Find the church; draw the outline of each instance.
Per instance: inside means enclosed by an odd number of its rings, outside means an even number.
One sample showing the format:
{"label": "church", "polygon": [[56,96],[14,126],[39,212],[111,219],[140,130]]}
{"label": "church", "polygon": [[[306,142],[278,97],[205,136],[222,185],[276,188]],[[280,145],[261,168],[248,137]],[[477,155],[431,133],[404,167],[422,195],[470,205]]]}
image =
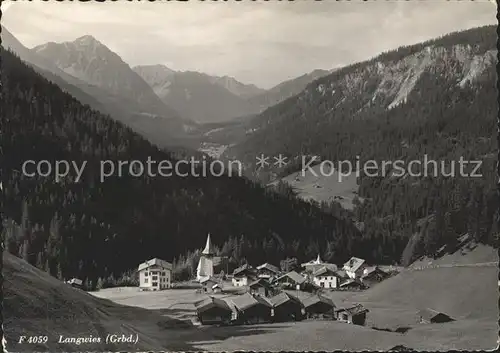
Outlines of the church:
{"label": "church", "polygon": [[197,274],[196,278],[198,282],[206,278],[212,277],[213,275],[215,249],[214,249],[211,241],[210,234],[208,234],[205,247],[201,255],[197,268]]}

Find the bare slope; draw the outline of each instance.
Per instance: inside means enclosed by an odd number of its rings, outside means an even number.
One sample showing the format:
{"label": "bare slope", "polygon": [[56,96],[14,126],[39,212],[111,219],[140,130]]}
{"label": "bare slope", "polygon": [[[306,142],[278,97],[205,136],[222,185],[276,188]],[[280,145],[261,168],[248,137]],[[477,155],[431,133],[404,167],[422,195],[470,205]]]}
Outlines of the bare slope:
{"label": "bare slope", "polygon": [[[120,305],[104,299],[96,298],[85,292],[71,287],[28,264],[24,261],[5,252],[3,272],[5,277],[4,288],[4,307],[5,327],[9,351],[15,352],[41,350],[46,351],[85,351],[89,350],[104,351],[121,351],[182,349],[174,345],[172,339],[176,330],[165,331],[161,328],[168,319],[154,312],[139,308]],[[79,344],[58,344],[59,335],[78,337],[101,336],[104,340],[107,334],[138,334],[139,339],[137,345],[125,344]],[[49,341],[44,345],[35,345],[17,344],[20,335],[48,335]]]}
{"label": "bare slope", "polygon": [[[409,268],[364,292],[357,293],[346,300],[350,302],[360,302],[382,308],[392,308],[388,313],[395,316],[403,317],[393,308],[399,308],[410,311],[414,316],[418,309],[429,308],[446,313],[458,321],[469,320],[489,321],[495,324],[498,317],[498,259],[497,250],[480,244],[475,248],[461,255],[462,249],[451,255],[446,255],[440,259],[434,260],[434,264],[427,267],[418,266]],[[415,323],[415,317],[407,317],[406,324]]]}

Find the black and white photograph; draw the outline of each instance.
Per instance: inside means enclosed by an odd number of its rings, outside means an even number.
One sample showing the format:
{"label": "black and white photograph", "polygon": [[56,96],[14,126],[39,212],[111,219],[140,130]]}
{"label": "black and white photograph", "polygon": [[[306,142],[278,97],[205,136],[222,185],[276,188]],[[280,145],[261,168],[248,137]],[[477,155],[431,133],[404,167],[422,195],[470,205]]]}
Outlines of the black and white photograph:
{"label": "black and white photograph", "polygon": [[0,219],[1,249],[1,337],[3,352],[113,352],[354,351],[473,351],[497,349],[499,342],[499,256],[500,213],[497,3],[491,0],[369,1],[302,0],[248,1],[5,1],[1,1]]}

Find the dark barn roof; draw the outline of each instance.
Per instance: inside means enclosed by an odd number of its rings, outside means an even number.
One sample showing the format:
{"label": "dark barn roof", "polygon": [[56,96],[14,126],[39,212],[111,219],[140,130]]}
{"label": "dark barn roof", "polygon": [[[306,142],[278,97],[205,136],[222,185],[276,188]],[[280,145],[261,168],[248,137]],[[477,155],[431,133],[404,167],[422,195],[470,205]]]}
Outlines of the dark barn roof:
{"label": "dark barn roof", "polygon": [[333,307],[334,309],[335,305],[332,300],[323,296],[317,295],[313,295],[303,300],[302,303],[305,308],[307,308],[318,303],[324,303],[329,305]]}
{"label": "dark barn roof", "polygon": [[248,285],[251,288],[262,287],[270,289],[273,287],[271,285],[267,280],[263,279],[259,279],[255,281],[254,281]]}
{"label": "dark barn roof", "polygon": [[223,309],[223,310],[232,311],[230,307],[224,300],[217,298],[211,297],[209,297],[197,303],[196,302],[195,306],[198,313],[202,313],[212,308],[217,307]]}
{"label": "dark barn roof", "polygon": [[426,308],[427,309],[423,309],[418,312],[418,316],[427,321],[432,322],[433,320],[446,321],[453,321],[453,319],[449,316],[441,312],[432,309]]}
{"label": "dark barn roof", "polygon": [[254,306],[259,305],[264,305],[267,307],[271,308],[272,304],[263,298],[256,296],[254,296],[248,293],[245,293],[245,294],[237,296],[231,297],[231,300],[236,308],[241,311],[244,311]]}
{"label": "dark barn roof", "polygon": [[342,312],[347,312],[348,314],[353,316],[369,312],[369,310],[364,307],[364,306],[360,304],[353,305],[355,306],[345,308],[337,309],[336,311],[337,313]]}
{"label": "dark barn roof", "polygon": [[300,305],[301,305],[301,303],[299,299],[289,294],[284,292],[280,292],[280,293],[270,298],[269,297],[269,302],[274,306],[272,307],[276,307],[288,302],[294,302]]}
{"label": "dark barn roof", "polygon": [[298,284],[303,284],[306,280],[303,276],[298,273],[294,271],[292,271],[283,275],[276,279],[278,282],[285,278],[289,278],[290,279],[294,282]]}
{"label": "dark barn roof", "polygon": [[273,265],[268,263],[265,263],[257,267],[257,270],[261,270],[266,269],[277,274],[280,272],[280,269],[277,267]]}
{"label": "dark barn roof", "polygon": [[233,276],[242,276],[250,274],[254,274],[254,270],[252,266],[248,264],[245,264],[237,268],[233,271]]}

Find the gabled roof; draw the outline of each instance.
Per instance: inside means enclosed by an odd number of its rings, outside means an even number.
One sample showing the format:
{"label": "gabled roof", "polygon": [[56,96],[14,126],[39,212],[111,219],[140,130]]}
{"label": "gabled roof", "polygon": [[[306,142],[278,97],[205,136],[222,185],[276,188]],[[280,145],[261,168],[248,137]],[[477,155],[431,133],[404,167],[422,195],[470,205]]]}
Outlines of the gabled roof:
{"label": "gabled roof", "polygon": [[329,275],[338,277],[342,277],[337,273],[337,271],[331,267],[327,266],[323,266],[315,271],[314,273],[313,271],[313,276],[322,276]]}
{"label": "gabled roof", "polygon": [[293,301],[299,304],[300,304],[300,301],[295,297],[289,294],[284,292],[280,292],[280,293],[268,299],[271,304],[275,307],[279,306],[289,301]]}
{"label": "gabled roof", "polygon": [[236,308],[240,311],[243,311],[248,309],[256,305],[264,305],[270,308],[272,305],[270,302],[261,297],[250,295],[252,294],[246,293],[245,294],[231,297],[231,300]]}
{"label": "gabled roof", "polygon": [[204,249],[202,252],[203,255],[214,255],[215,253],[215,251],[212,244],[210,236],[210,232],[207,237],[206,244]]}
{"label": "gabled roof", "polygon": [[198,312],[203,312],[214,307],[218,307],[225,310],[230,311],[232,311],[231,307],[229,306],[227,302],[221,299],[213,297],[209,297],[195,304],[196,308]]}
{"label": "gabled roof", "polygon": [[266,269],[277,274],[280,273],[280,269],[277,267],[273,265],[268,263],[265,263],[257,267],[257,271],[258,270]]}
{"label": "gabled roof", "polygon": [[255,287],[259,287],[272,288],[271,284],[266,280],[261,278],[261,279],[256,280],[249,284],[248,286],[251,288]]}
{"label": "gabled roof", "polygon": [[428,321],[429,321],[438,316],[443,316],[451,320],[453,320],[451,317],[441,312],[428,308],[424,309],[423,309],[418,312],[418,316],[419,316]]}
{"label": "gabled roof", "polygon": [[245,264],[237,268],[233,271],[233,276],[235,276],[247,274],[253,274],[253,268],[252,266],[248,264]]}
{"label": "gabled roof", "polygon": [[260,303],[265,305],[269,307],[272,307],[273,305],[268,299],[260,295],[254,295],[254,298]]}
{"label": "gabled roof", "polygon": [[351,315],[356,315],[366,313],[370,311],[364,307],[364,306],[360,304],[357,304],[351,307],[343,308],[335,310],[337,313],[340,312],[344,312],[344,311]]}
{"label": "gabled roof", "polygon": [[301,284],[305,282],[306,280],[303,276],[298,273],[294,271],[291,271],[277,278],[276,281],[280,281],[282,279],[286,277],[290,279],[298,284]]}
{"label": "gabled roof", "polygon": [[366,260],[355,257],[351,257],[351,259],[344,264],[344,269],[349,270],[354,272],[358,270],[365,262],[365,261]]}
{"label": "gabled roof", "polygon": [[143,270],[152,266],[158,266],[167,269],[172,270],[172,264],[164,260],[158,259],[159,258],[154,258],[152,259],[140,264],[138,268],[138,272],[139,271]]}
{"label": "gabled roof", "polygon": [[306,308],[320,302],[330,305],[333,307],[335,307],[335,305],[332,300],[323,296],[317,295],[313,295],[303,300],[302,303],[304,306]]}
{"label": "gabled roof", "polygon": [[377,266],[367,268],[362,277],[364,277],[362,278],[368,277],[372,275],[378,274],[383,275],[388,275],[388,273],[382,270]]}

